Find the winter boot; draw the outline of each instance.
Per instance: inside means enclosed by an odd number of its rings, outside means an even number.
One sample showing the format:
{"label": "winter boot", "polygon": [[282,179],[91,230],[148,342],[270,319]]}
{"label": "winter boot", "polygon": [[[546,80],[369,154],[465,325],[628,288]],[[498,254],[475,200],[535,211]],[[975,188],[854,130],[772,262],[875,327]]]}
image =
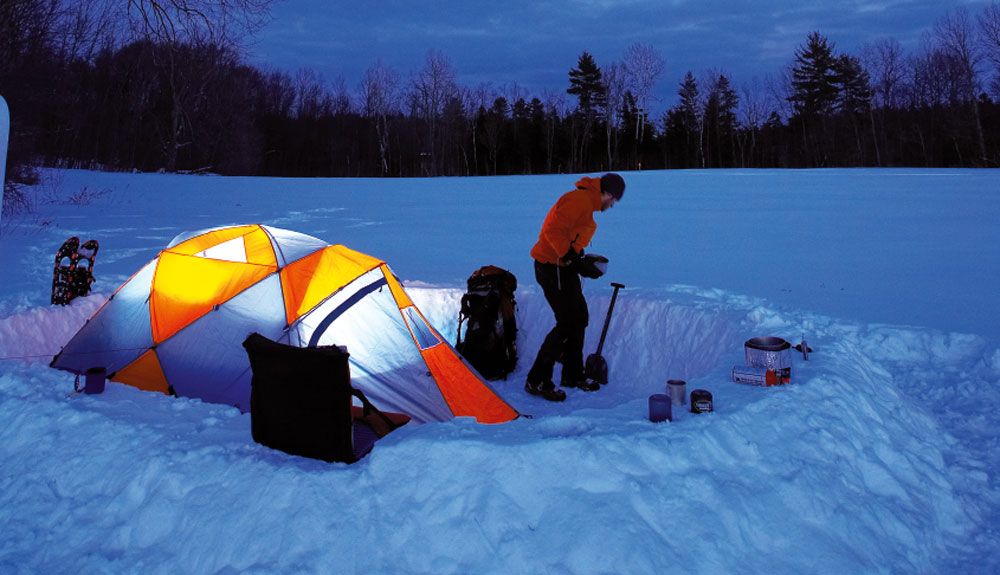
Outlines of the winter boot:
{"label": "winter boot", "polygon": [[566,397],[565,392],[560,389],[556,389],[554,385],[551,381],[545,381],[534,383],[528,380],[525,385],[525,389],[529,394],[539,396],[549,401],[558,402],[564,401]]}
{"label": "winter boot", "polygon": [[561,381],[561,387],[573,387],[583,390],[581,391],[591,392],[599,390],[601,386],[598,382],[592,381],[582,377],[578,378],[569,378]]}

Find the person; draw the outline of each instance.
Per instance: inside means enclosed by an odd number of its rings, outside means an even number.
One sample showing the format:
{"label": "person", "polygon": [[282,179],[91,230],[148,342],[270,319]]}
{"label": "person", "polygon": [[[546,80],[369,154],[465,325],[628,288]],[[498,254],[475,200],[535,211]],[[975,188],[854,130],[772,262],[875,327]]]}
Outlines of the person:
{"label": "person", "polygon": [[626,183],[618,173],[608,173],[598,178],[584,177],[577,182],[575,189],[562,195],[548,212],[542,225],[538,240],[530,252],[534,262],[535,276],[555,317],[556,324],[544,339],[527,377],[525,388],[527,392],[551,401],[563,401],[566,396],[565,391],[556,388],[552,380],[555,362],[562,361],[561,387],[574,387],[587,391],[599,389],[600,383],[587,381],[584,374],[583,351],[585,330],[589,322],[588,307],[582,291],[580,275],[586,265],[584,250],[590,243],[597,228],[593,215],[595,211],[606,211],[622,198]]}

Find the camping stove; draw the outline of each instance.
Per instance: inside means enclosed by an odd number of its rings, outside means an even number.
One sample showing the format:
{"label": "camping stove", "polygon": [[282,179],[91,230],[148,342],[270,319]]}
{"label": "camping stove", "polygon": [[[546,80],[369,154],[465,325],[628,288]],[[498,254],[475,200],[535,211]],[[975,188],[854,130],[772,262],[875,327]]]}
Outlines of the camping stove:
{"label": "camping stove", "polygon": [[747,366],[764,370],[765,380],[765,385],[779,385],[791,383],[791,345],[784,339],[777,337],[756,337],[745,341],[745,359]]}

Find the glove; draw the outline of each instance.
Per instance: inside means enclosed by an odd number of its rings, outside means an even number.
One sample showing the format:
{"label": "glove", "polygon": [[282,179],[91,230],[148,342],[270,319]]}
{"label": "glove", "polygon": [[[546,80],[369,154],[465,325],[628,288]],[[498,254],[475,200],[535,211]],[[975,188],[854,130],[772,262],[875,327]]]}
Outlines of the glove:
{"label": "glove", "polygon": [[580,267],[583,262],[583,256],[582,249],[579,253],[571,247],[562,258],[562,260],[570,271],[579,272]]}
{"label": "glove", "polygon": [[578,273],[584,277],[591,279],[595,279],[599,278],[605,274],[609,260],[604,256],[596,254],[588,254],[581,257],[579,261],[576,265]]}

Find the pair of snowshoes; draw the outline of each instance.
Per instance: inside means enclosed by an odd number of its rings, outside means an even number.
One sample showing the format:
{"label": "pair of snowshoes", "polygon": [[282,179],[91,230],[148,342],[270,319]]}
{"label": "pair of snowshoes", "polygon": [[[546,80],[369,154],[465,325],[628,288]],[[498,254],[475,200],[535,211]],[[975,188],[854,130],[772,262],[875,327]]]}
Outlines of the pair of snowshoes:
{"label": "pair of snowshoes", "polygon": [[99,247],[98,241],[92,239],[85,242],[81,245],[79,238],[74,236],[67,239],[57,251],[55,257],[52,286],[51,301],[52,305],[66,305],[79,296],[84,296],[88,295],[95,280],[93,276],[93,269]]}

